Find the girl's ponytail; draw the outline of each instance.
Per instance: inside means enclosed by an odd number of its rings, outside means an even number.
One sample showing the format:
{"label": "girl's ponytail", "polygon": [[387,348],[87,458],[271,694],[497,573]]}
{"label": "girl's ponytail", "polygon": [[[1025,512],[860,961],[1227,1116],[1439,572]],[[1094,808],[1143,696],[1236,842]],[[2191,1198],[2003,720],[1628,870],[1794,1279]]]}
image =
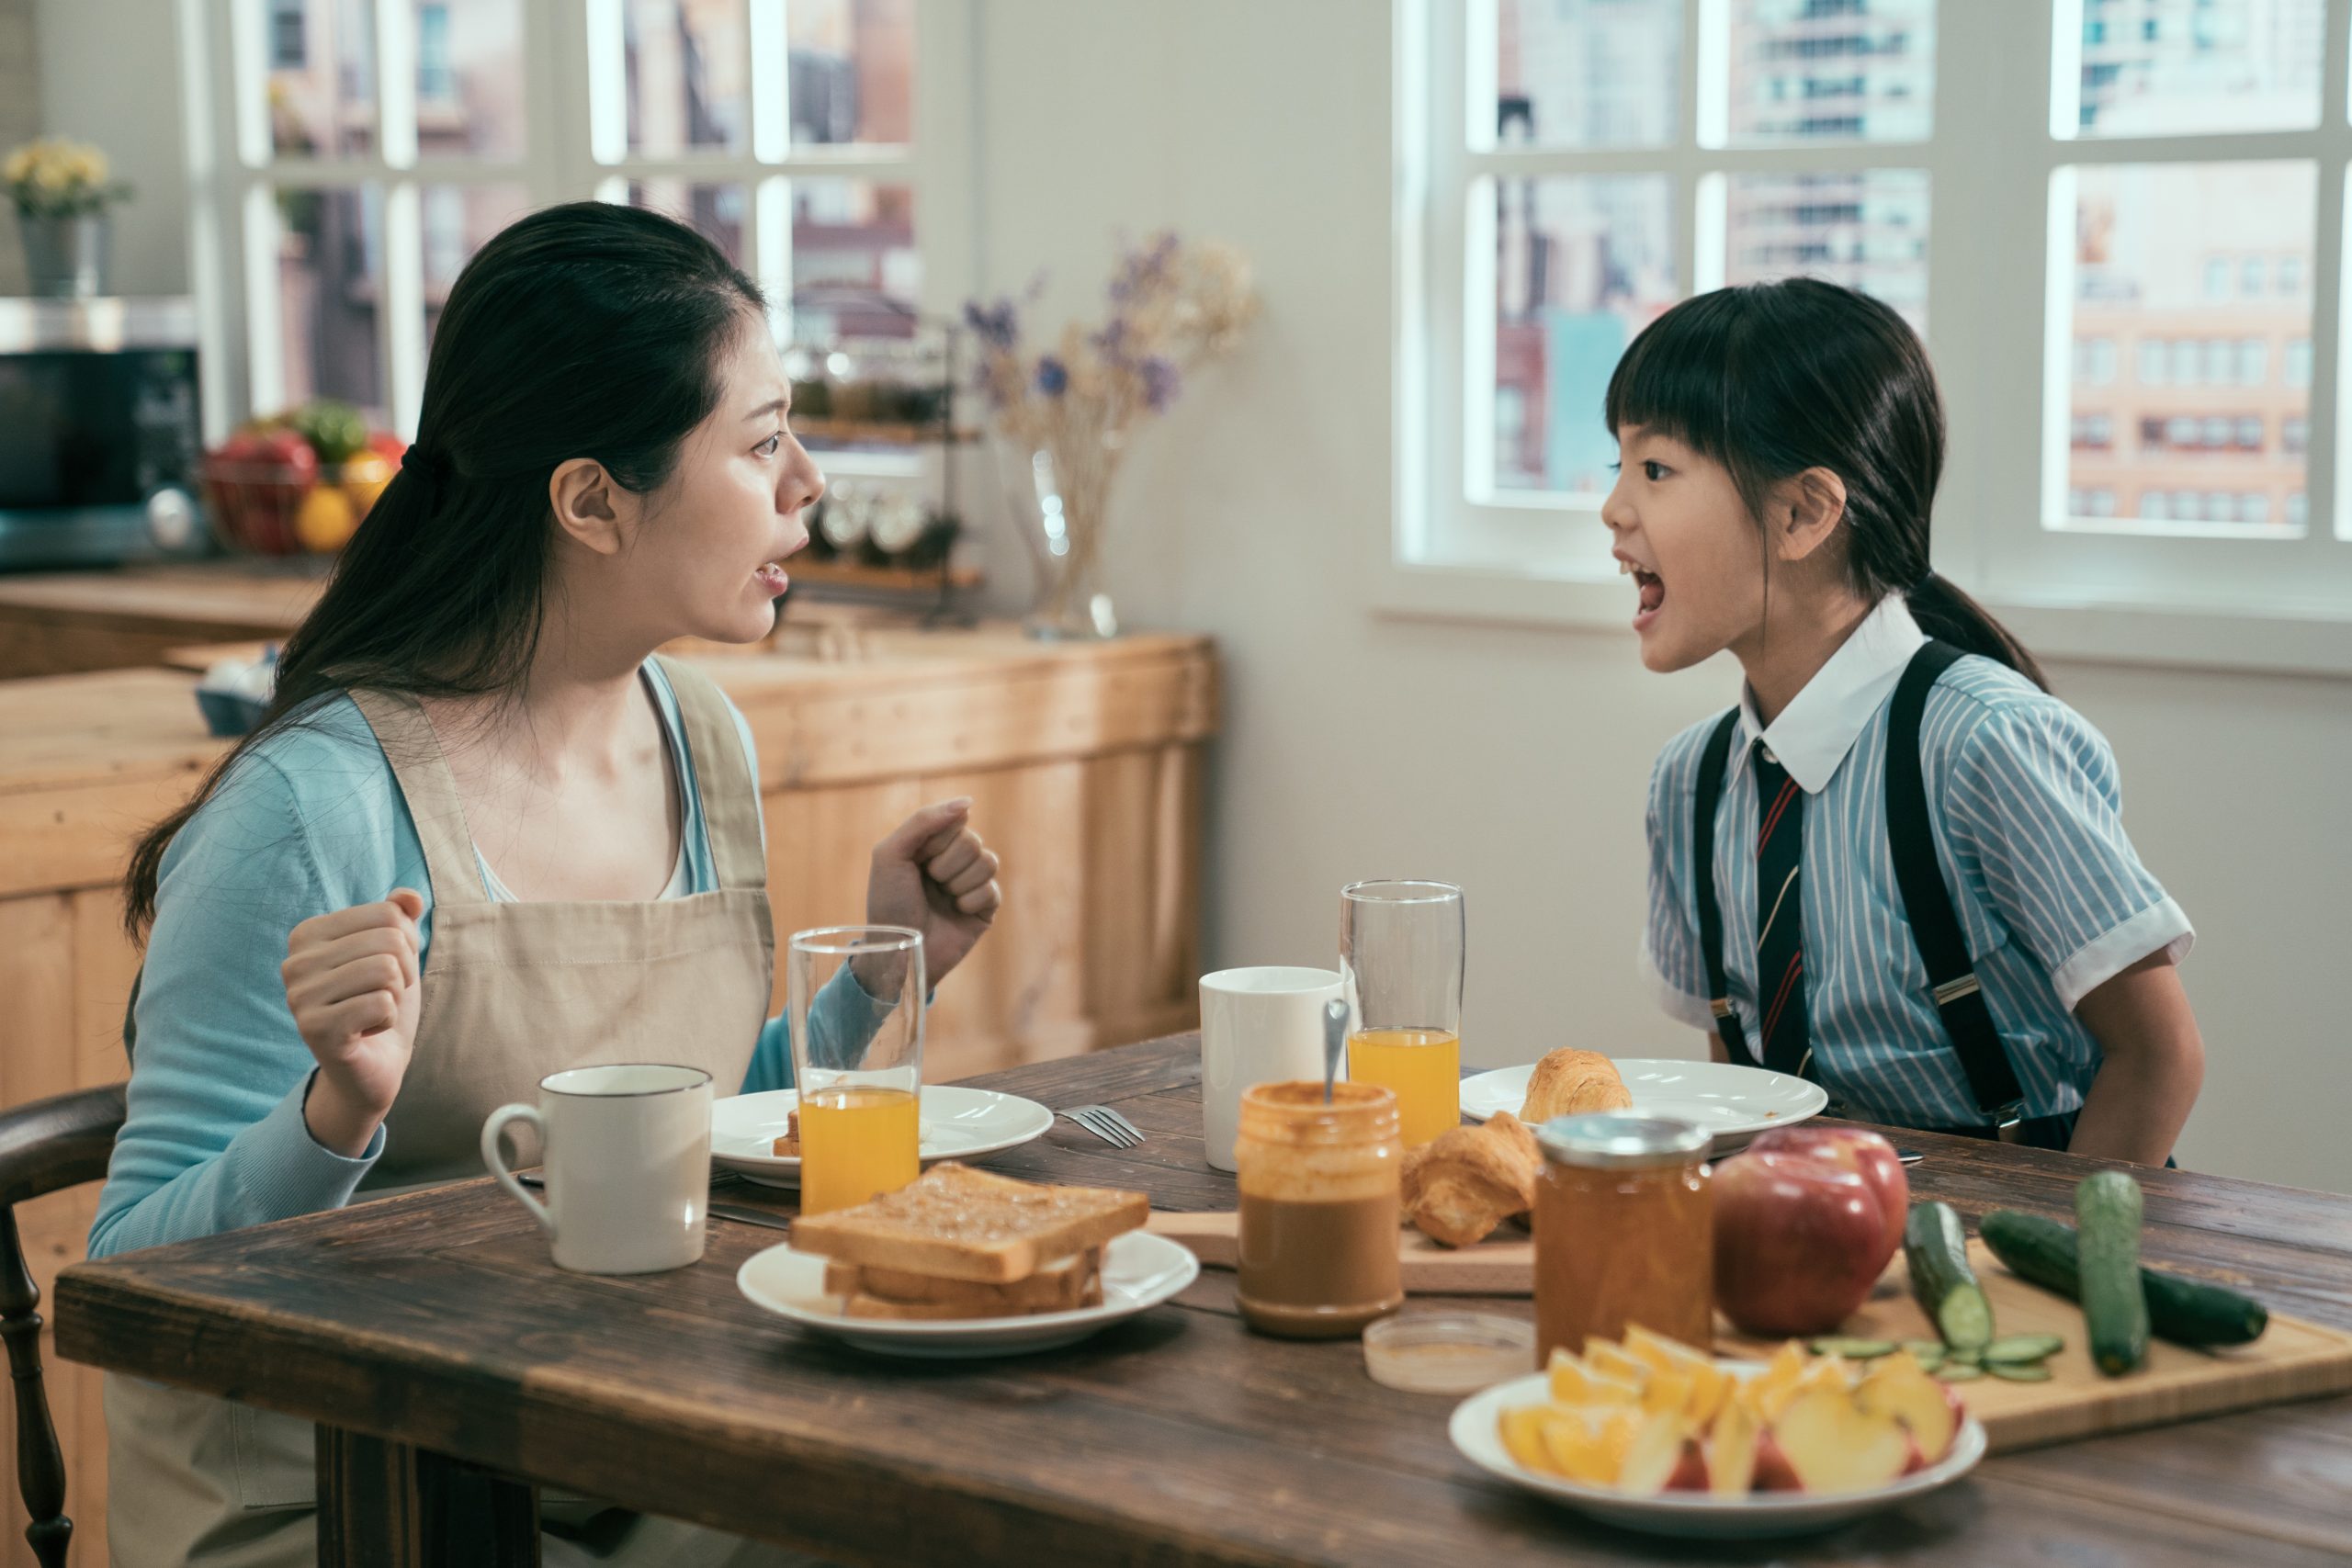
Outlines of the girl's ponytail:
{"label": "girl's ponytail", "polygon": [[2046,692],[2050,686],[2036,660],[2001,623],[1969,595],[1949,581],[1931,571],[1908,590],[1906,596],[1910,612],[1924,632],[1967,653],[1984,656],[2013,670]]}
{"label": "girl's ponytail", "polygon": [[1923,344],[1901,315],[1881,300],[1817,278],[1795,277],[1719,289],[1679,302],[1644,328],[1617,364],[1607,391],[1604,414],[1612,434],[1630,424],[1660,429],[1725,466],[1757,519],[1771,486],[1818,466],[1838,474],[1846,488],[1844,562],[1854,588],[1871,602],[1899,592],[1928,635],[2006,665],[2047,690],[2037,661],[1980,604],[1929,569],[1930,515],[1944,457],[1945,425],[1940,397]]}

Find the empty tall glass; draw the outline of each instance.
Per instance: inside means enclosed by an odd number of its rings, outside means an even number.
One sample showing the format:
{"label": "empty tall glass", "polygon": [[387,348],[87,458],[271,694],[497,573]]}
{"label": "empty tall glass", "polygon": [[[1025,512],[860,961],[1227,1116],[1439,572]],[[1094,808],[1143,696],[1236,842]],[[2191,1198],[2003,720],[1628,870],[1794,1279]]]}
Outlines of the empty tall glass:
{"label": "empty tall glass", "polygon": [[920,1172],[920,1098],[925,977],[922,933],[907,928],[856,926],[802,931],[790,937],[787,952],[787,1004],[798,1103],[802,1213],[812,1214],[854,1205],[908,1185]]}
{"label": "empty tall glass", "polygon": [[1354,1022],[1349,1043],[1348,1077],[1351,1081],[1384,1085],[1396,1093],[1402,1141],[1408,1147],[1427,1142],[1460,1122],[1460,1020],[1466,935],[1462,889],[1452,885],[1424,881],[1369,881],[1351,885],[1341,890],[1340,959],[1344,993]]}

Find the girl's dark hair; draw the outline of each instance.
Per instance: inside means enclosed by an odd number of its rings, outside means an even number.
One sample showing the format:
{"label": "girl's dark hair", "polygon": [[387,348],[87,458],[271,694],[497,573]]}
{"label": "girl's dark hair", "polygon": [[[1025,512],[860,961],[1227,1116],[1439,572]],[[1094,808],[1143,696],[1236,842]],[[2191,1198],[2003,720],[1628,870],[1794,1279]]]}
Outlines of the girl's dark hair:
{"label": "girl's dark hair", "polygon": [[2047,682],[2032,655],[1981,605],[1930,569],[1930,513],[1944,457],[1945,425],[1939,393],[1923,345],[1901,315],[1882,301],[1836,284],[1803,277],[1723,288],[1679,302],[1637,335],[1611,374],[1604,412],[1612,434],[1630,424],[1657,429],[1726,467],[1756,519],[1771,487],[1814,467],[1834,471],[1846,485],[1844,558],[1851,584],[1868,600],[1902,592],[1925,633],[2004,664],[2046,690]]}
{"label": "girl's dark hair", "polygon": [[152,920],[164,852],[244,754],[338,689],[368,688],[432,696],[512,695],[527,673],[541,628],[554,532],[548,483],[560,463],[591,457],[633,493],[652,491],[673,475],[684,440],[718,405],[726,354],[763,311],[763,294],[712,243],[682,223],[651,212],[596,201],[540,209],[496,234],[466,265],[452,288],[433,340],[416,441],[343,553],[321,600],[283,646],[273,699],[258,723],[207,777],[193,797],[141,837],[126,873],[126,925],[136,938]]}

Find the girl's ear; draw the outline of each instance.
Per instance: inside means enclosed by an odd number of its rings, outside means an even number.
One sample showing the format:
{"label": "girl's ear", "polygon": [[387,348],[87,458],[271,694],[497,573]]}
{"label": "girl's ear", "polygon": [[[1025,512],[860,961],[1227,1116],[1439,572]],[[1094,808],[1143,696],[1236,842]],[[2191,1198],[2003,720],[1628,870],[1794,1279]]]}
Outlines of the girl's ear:
{"label": "girl's ear", "polygon": [[1775,489],[1769,522],[1780,558],[1792,562],[1807,558],[1830,538],[1846,516],[1847,490],[1841,478],[1829,468],[1815,467],[1803,471]]}
{"label": "girl's ear", "polygon": [[591,458],[573,458],[560,464],[549,478],[549,500],[556,525],[572,539],[600,555],[613,556],[620,551],[636,514],[638,498],[616,482],[600,463]]}

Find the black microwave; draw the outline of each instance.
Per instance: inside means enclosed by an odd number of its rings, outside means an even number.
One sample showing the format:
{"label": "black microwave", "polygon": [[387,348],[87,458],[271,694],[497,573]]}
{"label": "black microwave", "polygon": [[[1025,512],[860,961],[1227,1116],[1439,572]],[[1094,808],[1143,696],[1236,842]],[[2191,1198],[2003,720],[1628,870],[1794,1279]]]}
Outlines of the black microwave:
{"label": "black microwave", "polygon": [[58,299],[0,297],[0,570],[102,564],[198,556],[209,552],[211,540],[198,501],[202,445],[195,310],[186,299]]}

